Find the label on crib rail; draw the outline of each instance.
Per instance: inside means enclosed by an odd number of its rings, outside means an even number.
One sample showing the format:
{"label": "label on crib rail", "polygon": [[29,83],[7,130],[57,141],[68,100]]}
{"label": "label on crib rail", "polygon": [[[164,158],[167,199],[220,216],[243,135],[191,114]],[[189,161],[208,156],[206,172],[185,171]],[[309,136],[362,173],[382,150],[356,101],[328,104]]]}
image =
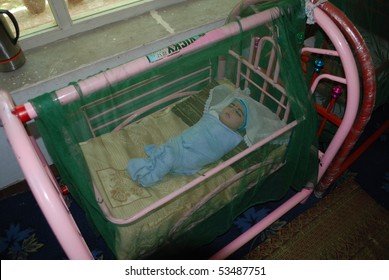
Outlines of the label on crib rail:
{"label": "label on crib rail", "polygon": [[160,50],[154,52],[148,55],[147,56],[148,59],[150,63],[152,63],[174,54],[180,52],[180,50],[190,45],[201,37],[205,35],[206,34],[201,34],[189,38],[185,40],[169,46]]}

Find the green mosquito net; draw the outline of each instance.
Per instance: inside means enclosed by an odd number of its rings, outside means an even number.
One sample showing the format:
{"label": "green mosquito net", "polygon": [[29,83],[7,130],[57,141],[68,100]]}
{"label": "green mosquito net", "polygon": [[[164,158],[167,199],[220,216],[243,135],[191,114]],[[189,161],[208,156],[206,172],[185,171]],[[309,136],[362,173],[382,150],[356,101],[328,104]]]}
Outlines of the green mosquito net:
{"label": "green mosquito net", "polygon": [[[239,187],[245,191],[200,223],[193,225],[183,222],[174,234],[174,238],[167,237],[156,246],[178,251],[190,246],[199,246],[211,241],[230,227],[234,218],[253,205],[281,199],[290,188],[298,192],[310,182],[316,182],[318,159],[317,160],[316,113],[306,80],[301,70],[300,51],[304,39],[305,21],[304,3],[298,0],[281,0],[279,1],[264,1],[254,6],[244,7],[240,12],[240,19],[272,7],[279,7],[283,16],[265,25],[243,32],[217,43],[211,44],[191,53],[178,56],[173,60],[133,76],[87,96],[80,94],[80,98],[69,104],[62,105],[57,99],[55,91],[41,95],[31,101],[39,116],[36,120],[36,124],[52,159],[62,178],[67,185],[72,196],[84,210],[96,232],[102,235],[108,245],[119,259],[130,257],[117,252],[126,245],[118,245],[118,233],[126,226],[118,225],[108,221],[96,200],[92,178],[80,144],[93,138],[108,134],[126,118],[129,113],[168,96],[172,93],[187,88],[189,83],[193,86],[187,91],[200,91],[216,80],[218,73],[217,67],[223,57],[226,67],[224,75],[233,82],[236,83],[236,62],[230,61],[228,53],[232,49],[244,57],[253,36],[272,36],[279,45],[280,77],[286,90],[291,112],[288,121],[298,120],[298,125],[292,130],[286,150],[281,159],[285,164],[276,172],[267,174],[261,178],[257,178],[258,183],[255,187],[247,188],[248,180],[243,177]],[[134,122],[174,101],[168,101],[134,118]],[[273,149],[270,142],[262,148],[264,151]],[[239,23],[239,18],[230,18],[229,21]],[[149,96],[143,97],[144,92],[153,92]],[[266,160],[268,155],[262,153],[262,160]],[[275,106],[270,101],[267,107],[271,108]],[[71,84],[79,89],[77,82]],[[256,154],[250,155],[255,161]],[[189,76],[183,80],[179,77]],[[245,159],[240,163],[246,165]],[[195,37],[190,40],[194,41],[199,37]],[[141,242],[135,239],[132,243]],[[104,116],[99,115],[104,110]]]}

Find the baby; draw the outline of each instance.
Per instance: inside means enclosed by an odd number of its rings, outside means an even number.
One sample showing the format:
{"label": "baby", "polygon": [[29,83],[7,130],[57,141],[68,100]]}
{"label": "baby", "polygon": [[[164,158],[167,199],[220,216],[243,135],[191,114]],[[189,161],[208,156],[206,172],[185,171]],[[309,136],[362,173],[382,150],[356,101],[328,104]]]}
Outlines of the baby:
{"label": "baby", "polygon": [[131,159],[128,164],[128,171],[132,179],[140,184],[144,187],[149,187],[161,181],[166,174],[192,175],[196,173],[206,165],[216,161],[237,146],[243,139],[239,132],[246,128],[248,113],[248,107],[244,100],[239,98],[235,98],[228,100],[229,104],[223,107],[213,106],[206,108],[202,118],[194,125],[186,130],[181,134],[169,140],[164,144],[157,147],[153,144],[145,147],[145,151],[149,158],[141,158]]}

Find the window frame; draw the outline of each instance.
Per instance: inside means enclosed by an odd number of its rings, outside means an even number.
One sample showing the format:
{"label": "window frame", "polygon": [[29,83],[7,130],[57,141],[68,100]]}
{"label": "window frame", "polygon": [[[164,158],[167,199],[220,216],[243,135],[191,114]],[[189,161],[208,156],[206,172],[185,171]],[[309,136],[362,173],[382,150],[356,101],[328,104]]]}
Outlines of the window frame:
{"label": "window frame", "polygon": [[97,13],[84,18],[73,20],[70,15],[66,4],[64,0],[47,0],[52,12],[57,25],[28,34],[23,36],[19,39],[19,43],[23,50],[27,50],[43,46],[56,41],[104,26],[113,23],[132,18],[149,12],[154,10],[163,8],[172,5],[187,1],[188,0],[145,0],[129,4],[121,7],[110,9],[104,12]]}

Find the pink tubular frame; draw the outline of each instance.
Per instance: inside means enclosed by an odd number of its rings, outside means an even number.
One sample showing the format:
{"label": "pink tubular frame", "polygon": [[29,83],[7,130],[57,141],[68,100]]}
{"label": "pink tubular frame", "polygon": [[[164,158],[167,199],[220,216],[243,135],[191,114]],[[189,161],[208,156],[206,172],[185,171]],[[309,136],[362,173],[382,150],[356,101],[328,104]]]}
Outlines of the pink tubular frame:
{"label": "pink tubular frame", "polygon": [[55,187],[42,162],[23,125],[16,115],[12,113],[14,109],[14,105],[8,93],[0,90],[0,117],[11,146],[33,194],[43,213],[54,233],[69,259],[94,259],[88,248],[75,222],[72,217],[70,212],[57,188]]}
{"label": "pink tubular frame", "polygon": [[[314,17],[316,22],[324,31],[329,37],[335,47],[336,51],[308,48],[303,49],[302,52],[306,51],[326,55],[339,56],[341,60],[345,74],[345,78],[328,75],[319,76],[311,86],[312,93],[321,79],[328,79],[340,82],[347,85],[347,101],[345,114],[341,124],[325,153],[319,153],[320,162],[317,183],[319,182],[333,160],[349,133],[355,121],[358,112],[360,91],[359,93],[360,82],[357,67],[351,50],[345,38],[340,30],[330,17],[318,7],[314,9]],[[223,259],[227,258],[237,250],[256,236],[298,204],[303,202],[311,195],[314,190],[314,186],[309,184],[301,191],[289,199],[282,205],[271,213],[229,244],[214,254],[210,259]]]}
{"label": "pink tubular frame", "polygon": [[[23,124],[14,112],[15,106],[9,94],[0,90],[0,117],[9,141],[34,196],[53,231],[69,259],[94,259],[89,249],[81,235],[63,199],[51,179],[39,155],[26,132]],[[354,59],[346,41],[336,25],[318,7],[314,11],[316,21],[329,36],[336,47],[336,53],[340,56],[346,75],[347,91],[349,96],[344,120],[329,148],[321,157],[321,163],[319,169],[319,181],[335,156],[353,124],[358,109],[359,83],[357,70]],[[146,57],[142,57],[131,62],[79,82],[80,94],[74,86],[69,86],[57,91],[58,101],[64,104],[79,98],[79,94],[87,95],[131,76],[154,67],[162,62],[149,63]],[[226,258],[295,206],[305,200],[313,191],[314,184],[308,186],[248,231],[214,255],[211,259],[222,259]],[[239,23],[232,23],[209,32],[194,43],[181,51],[179,55],[187,53],[219,41],[229,36],[239,33],[241,29],[246,30],[270,21],[272,17],[278,14],[278,9],[271,9],[243,19]],[[31,119],[37,118],[37,114],[29,102],[24,105],[26,112]],[[163,62],[175,59],[178,55],[173,55],[164,59]],[[209,172],[217,172],[216,169]]]}

